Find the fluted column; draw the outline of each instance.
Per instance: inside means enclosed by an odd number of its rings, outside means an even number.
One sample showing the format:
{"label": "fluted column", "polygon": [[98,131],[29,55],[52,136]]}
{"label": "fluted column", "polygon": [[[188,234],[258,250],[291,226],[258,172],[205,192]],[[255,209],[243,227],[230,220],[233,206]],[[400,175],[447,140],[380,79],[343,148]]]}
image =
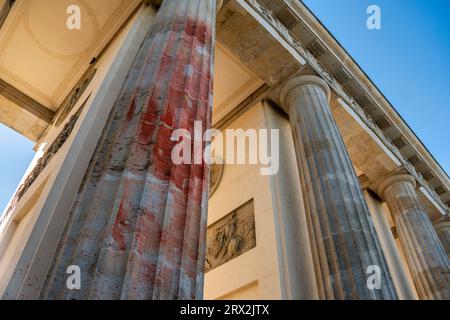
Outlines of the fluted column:
{"label": "fluted column", "polygon": [[450,299],[450,272],[448,259],[430,220],[419,201],[416,191],[416,183],[412,176],[405,174],[392,175],[378,185],[378,192],[386,202],[393,218],[402,247],[404,251],[409,268],[420,299]]}
{"label": "fluted column", "polygon": [[441,221],[434,224],[434,227],[437,233],[438,237],[442,244],[446,253],[450,260],[450,220],[444,220],[446,221]]}
{"label": "fluted column", "polygon": [[[280,101],[288,111],[292,128],[306,213],[310,234],[313,259],[320,299],[395,299],[396,296],[383,254],[358,180],[342,138],[333,117],[329,106],[330,90],[327,84],[320,78],[313,76],[301,76],[290,80],[281,88]],[[367,268],[374,265],[381,269],[381,289],[369,289],[367,285]]]}
{"label": "fluted column", "polygon": [[[174,129],[194,130],[194,121],[200,121],[204,131],[211,126],[213,64],[216,0],[171,0],[164,1],[131,69],[99,142],[71,213],[46,281],[41,297],[54,299],[202,299],[208,192],[208,167],[204,164],[173,164],[170,153],[177,142],[170,140]],[[66,287],[67,269],[71,264],[81,268],[81,290],[70,290]]]}

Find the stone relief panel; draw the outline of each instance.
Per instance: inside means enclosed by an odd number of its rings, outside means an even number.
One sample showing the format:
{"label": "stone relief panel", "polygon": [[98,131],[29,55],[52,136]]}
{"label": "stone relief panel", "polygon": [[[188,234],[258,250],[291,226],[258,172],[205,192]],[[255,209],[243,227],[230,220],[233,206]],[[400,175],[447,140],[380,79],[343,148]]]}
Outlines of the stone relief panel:
{"label": "stone relief panel", "polygon": [[255,219],[254,218],[254,203],[252,199],[210,226],[207,231],[206,258],[205,273],[220,266],[250,250],[256,246]]}
{"label": "stone relief panel", "polygon": [[71,111],[78,101],[89,85],[93,79],[97,71],[97,69],[91,66],[85,73],[72,90],[67,97],[63,102],[59,108],[58,114],[55,117],[54,124],[57,126],[61,125],[65,120],[67,116]]}

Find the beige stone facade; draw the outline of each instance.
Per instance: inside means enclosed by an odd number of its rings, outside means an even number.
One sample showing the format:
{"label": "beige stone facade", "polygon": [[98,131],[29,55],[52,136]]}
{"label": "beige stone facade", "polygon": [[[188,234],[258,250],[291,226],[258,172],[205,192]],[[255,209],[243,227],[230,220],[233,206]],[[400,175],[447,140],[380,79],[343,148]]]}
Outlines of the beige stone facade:
{"label": "beige stone facade", "polygon": [[[5,299],[402,299],[449,299],[450,179],[378,89],[324,27],[299,0],[172,0],[161,1],[119,0],[82,2],[82,29],[75,32],[66,28],[68,0],[50,0],[44,9],[37,0],[0,0],[0,122],[36,142],[36,155],[0,220],[0,298]],[[278,130],[279,168],[275,174],[261,175],[263,164],[175,165],[170,162],[171,132],[180,128],[193,132],[195,119],[204,129],[231,130]],[[70,265],[80,266],[83,290],[66,289],[66,271]],[[379,272],[380,287],[373,288],[369,284],[372,274]]]}

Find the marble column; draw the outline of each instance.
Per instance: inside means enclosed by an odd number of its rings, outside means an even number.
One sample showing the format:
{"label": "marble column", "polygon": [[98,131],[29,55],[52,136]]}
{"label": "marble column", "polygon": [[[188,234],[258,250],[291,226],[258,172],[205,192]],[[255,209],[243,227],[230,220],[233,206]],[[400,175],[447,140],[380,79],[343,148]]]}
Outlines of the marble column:
{"label": "marble column", "polygon": [[[206,164],[173,164],[171,153],[176,142],[170,138],[175,129],[194,130],[194,121],[200,122],[204,131],[211,126],[213,64],[216,0],[172,0],[163,2],[133,64],[101,137],[77,197],[41,294],[41,298],[52,299],[202,299],[209,169]],[[66,287],[67,269],[71,264],[81,268],[81,290],[70,290]]]}
{"label": "marble column", "polygon": [[[395,299],[396,295],[374,226],[357,177],[342,138],[333,117],[329,104],[330,90],[326,82],[315,76],[301,76],[290,79],[281,87],[280,102],[289,114],[293,135],[309,232],[319,298],[324,299]],[[381,285],[379,289],[367,285],[371,272],[370,266],[375,266],[380,272]]]}
{"label": "marble column", "polygon": [[446,219],[448,220],[440,221],[434,224],[434,227],[441,242],[447,255],[450,260],[450,220]]}
{"label": "marble column", "polygon": [[430,220],[419,201],[416,191],[416,183],[412,176],[405,174],[397,174],[389,177],[380,183],[377,188],[379,193],[386,202],[388,206],[396,227],[403,250],[417,291],[420,299],[450,299],[450,285],[449,281],[450,271],[448,259]]}

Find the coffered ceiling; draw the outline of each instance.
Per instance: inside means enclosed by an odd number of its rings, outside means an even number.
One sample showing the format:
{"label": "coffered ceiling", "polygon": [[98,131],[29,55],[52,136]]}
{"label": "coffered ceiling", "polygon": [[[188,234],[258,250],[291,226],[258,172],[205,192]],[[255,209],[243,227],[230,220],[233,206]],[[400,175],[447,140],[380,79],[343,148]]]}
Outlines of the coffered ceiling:
{"label": "coffered ceiling", "polygon": [[[88,67],[90,61],[99,54],[123,24],[140,2],[140,0],[16,0],[0,29],[0,94],[6,91],[15,90],[37,102],[38,107],[46,108],[49,112],[42,110],[43,113],[52,114],[56,111],[61,103]],[[69,6],[77,6],[80,10],[81,28],[72,30],[67,27],[67,21],[73,12],[68,11]],[[14,129],[14,121],[6,122],[5,115],[0,115],[0,120]],[[29,133],[28,137],[35,140],[39,132]],[[5,0],[0,0],[0,8],[6,4]],[[40,117],[40,121],[46,121],[46,117]],[[21,103],[15,102],[18,106],[22,107]],[[5,102],[0,108],[5,108]]]}

